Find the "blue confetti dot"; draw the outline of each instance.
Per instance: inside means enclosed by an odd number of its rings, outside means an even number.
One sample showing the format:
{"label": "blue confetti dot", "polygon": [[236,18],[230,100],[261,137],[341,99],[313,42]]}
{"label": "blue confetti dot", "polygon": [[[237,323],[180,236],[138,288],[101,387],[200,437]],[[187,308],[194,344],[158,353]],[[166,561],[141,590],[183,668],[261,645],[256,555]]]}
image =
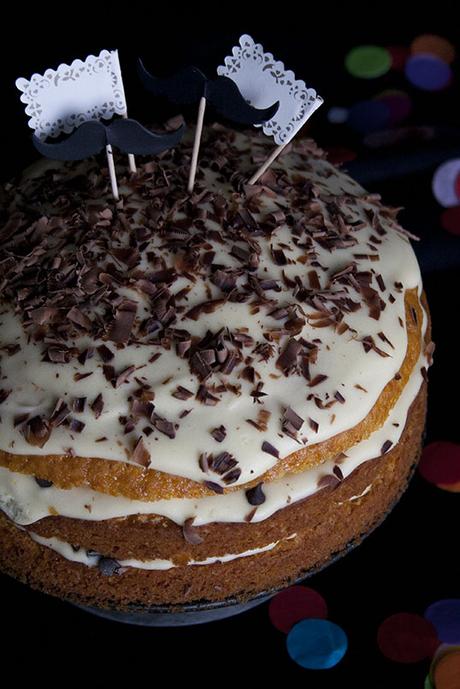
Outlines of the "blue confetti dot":
{"label": "blue confetti dot", "polygon": [[443,599],[434,603],[427,608],[424,614],[425,619],[431,622],[435,629],[439,639],[443,642],[449,644],[460,644],[460,599]]}
{"label": "blue confetti dot", "polygon": [[346,122],[349,113],[347,108],[342,107],[338,106],[335,106],[330,108],[327,114],[328,121],[333,124],[341,124]]}
{"label": "blue confetti dot", "polygon": [[385,102],[378,100],[370,101],[362,101],[353,105],[350,110],[347,124],[356,131],[362,133],[367,133],[381,129],[387,125],[390,121],[391,117],[390,109]]}
{"label": "blue confetti dot", "polygon": [[347,651],[348,643],[346,634],[339,626],[327,620],[310,618],[301,621],[292,628],[287,637],[287,651],[292,660],[305,669],[311,669],[315,670],[332,668],[339,663]]}
{"label": "blue confetti dot", "polygon": [[434,55],[422,54],[418,54],[410,57],[406,64],[405,71],[406,77],[412,84],[420,89],[428,91],[436,91],[441,90],[447,87],[451,81],[452,75],[450,66]]}

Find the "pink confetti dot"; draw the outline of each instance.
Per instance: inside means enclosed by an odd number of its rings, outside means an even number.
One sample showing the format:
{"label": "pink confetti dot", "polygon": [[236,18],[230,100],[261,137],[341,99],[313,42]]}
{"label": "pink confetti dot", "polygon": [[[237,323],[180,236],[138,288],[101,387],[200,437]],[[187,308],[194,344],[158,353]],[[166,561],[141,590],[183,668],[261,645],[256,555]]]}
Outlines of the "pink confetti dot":
{"label": "pink confetti dot", "polygon": [[323,597],[313,589],[305,586],[297,585],[288,588],[277,594],[271,601],[269,607],[269,616],[272,623],[277,629],[287,634],[296,623],[307,618],[323,619],[327,617],[327,606]]}
{"label": "pink confetti dot", "polygon": [[454,235],[460,235],[460,205],[458,206],[450,207],[443,211],[440,218],[441,226],[448,232]]}
{"label": "pink confetti dot", "polygon": [[439,643],[434,626],[428,621],[419,615],[410,613],[398,613],[387,618],[379,627],[377,637],[377,643],[380,650],[385,657],[395,662],[404,663],[414,663],[433,655]]}
{"label": "pink confetti dot", "polygon": [[454,484],[460,481],[460,445],[445,441],[440,441],[429,444],[424,448],[418,469],[420,474],[429,482],[439,486],[443,484],[447,485]]}

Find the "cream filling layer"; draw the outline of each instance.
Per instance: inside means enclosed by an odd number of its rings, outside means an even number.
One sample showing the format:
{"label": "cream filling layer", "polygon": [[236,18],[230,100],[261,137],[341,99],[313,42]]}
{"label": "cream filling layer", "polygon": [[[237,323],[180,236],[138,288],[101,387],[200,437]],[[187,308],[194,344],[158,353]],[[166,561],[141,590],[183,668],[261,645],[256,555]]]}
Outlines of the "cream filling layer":
{"label": "cream filling layer", "polygon": [[[248,501],[244,490],[197,499],[173,499],[147,502],[112,496],[81,487],[64,490],[56,487],[40,488],[32,476],[12,472],[5,468],[0,468],[0,508],[15,522],[22,525],[31,524],[51,514],[72,518],[97,521],[139,514],[159,515],[167,518],[180,525],[192,517],[194,526],[215,522],[244,522],[252,508]],[[423,379],[421,369],[426,363],[426,356],[422,353],[400,397],[390,412],[384,425],[369,437],[348,450],[344,459],[339,463],[344,479],[363,463],[381,455],[382,446],[389,440],[393,446],[398,443],[405,426],[409,409],[419,390]],[[265,520],[287,505],[306,498],[319,490],[318,484],[322,477],[333,472],[336,460],[332,458],[319,466],[298,474],[285,477],[263,485],[266,501],[257,507],[251,521],[258,522]]]}
{"label": "cream filling layer", "polygon": [[[75,550],[72,545],[55,537],[45,538],[32,532],[28,532],[32,540],[56,552],[69,561],[77,562],[85,565],[89,567],[94,567],[98,565],[101,556],[98,554],[89,554],[83,549]],[[252,549],[238,553],[225,554],[220,556],[216,556],[208,557],[203,560],[190,560],[186,566],[201,566],[232,561],[233,560],[256,555],[272,550],[282,542],[293,539],[298,535],[294,533],[287,537],[258,548]],[[130,568],[150,570],[168,570],[178,566],[171,560],[158,559],[148,560],[127,559],[117,561],[121,568]]]}

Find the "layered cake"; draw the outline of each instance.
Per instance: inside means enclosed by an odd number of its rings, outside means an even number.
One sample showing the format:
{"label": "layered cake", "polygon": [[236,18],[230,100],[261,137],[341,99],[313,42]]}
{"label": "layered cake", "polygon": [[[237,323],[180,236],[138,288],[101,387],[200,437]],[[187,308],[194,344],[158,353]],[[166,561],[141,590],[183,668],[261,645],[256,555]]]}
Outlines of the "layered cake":
{"label": "layered cake", "polygon": [[250,187],[246,180],[271,150],[271,143],[261,135],[212,126],[205,130],[195,192],[186,193],[192,140],[145,163],[131,177],[121,156],[117,163],[122,201],[113,202],[106,170],[94,159],[76,163],[40,162],[3,191],[0,255],[1,300],[0,317],[0,570],[37,589],[80,604],[123,610],[250,597],[288,584],[323,566],[378,525],[401,494],[419,456],[425,417],[427,372],[433,348],[418,265],[407,234],[396,221],[396,212],[329,163],[311,140],[295,140],[259,182]]}

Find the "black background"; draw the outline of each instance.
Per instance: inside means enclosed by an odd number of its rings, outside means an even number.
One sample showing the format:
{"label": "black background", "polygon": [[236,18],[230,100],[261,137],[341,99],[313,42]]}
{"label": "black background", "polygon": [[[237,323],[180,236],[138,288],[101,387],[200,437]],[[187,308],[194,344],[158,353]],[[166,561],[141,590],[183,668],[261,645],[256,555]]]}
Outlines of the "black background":
{"label": "black background", "polygon": [[[439,161],[460,156],[459,58],[453,68],[457,75],[452,87],[439,95],[410,90],[415,106],[411,124],[434,126],[441,132],[432,143],[413,142],[390,152],[370,153],[346,127],[328,125],[326,115],[329,106],[349,105],[386,88],[408,88],[403,76],[385,76],[372,83],[351,78],[343,69],[343,57],[350,48],[361,43],[406,44],[422,32],[437,33],[450,39],[460,52],[459,30],[453,4],[437,4],[425,10],[389,4],[363,5],[330,4],[323,9],[284,4],[267,6],[196,3],[191,8],[130,5],[105,6],[96,18],[94,6],[82,5],[49,9],[49,15],[58,18],[51,22],[44,6],[30,10],[16,7],[18,17],[10,16],[11,43],[5,40],[0,53],[1,104],[0,178],[8,179],[36,157],[14,80],[104,49],[119,47],[130,115],[144,122],[161,121],[174,112],[145,96],[135,76],[135,57],[142,56],[150,69],[161,76],[185,64],[194,64],[211,74],[243,32],[249,33],[322,94],[326,103],[315,116],[310,130],[322,146],[350,146],[359,156],[347,167],[365,182],[372,191],[378,190],[389,204],[405,206],[400,221],[423,239],[416,247],[433,316],[433,337],[437,345],[435,365],[431,371],[427,440],[459,440],[459,409],[456,401],[459,384],[457,324],[460,304],[459,287],[460,237],[449,236],[439,225],[440,208],[431,195],[431,177]],[[117,681],[127,670],[132,681],[219,682],[229,680],[242,685],[276,681],[287,687],[296,682],[313,687],[422,687],[430,661],[404,666],[385,660],[376,647],[377,626],[390,614],[402,611],[421,613],[435,599],[459,596],[458,519],[459,495],[441,491],[415,476],[410,488],[385,523],[356,550],[307,582],[324,596],[329,606],[329,618],[343,627],[349,637],[349,651],[337,668],[322,672],[304,671],[287,658],[284,636],[270,625],[266,604],[237,618],[188,629],[149,629],[118,625],[92,617],[69,605],[34,592],[4,577],[0,581],[4,662],[22,659],[20,678],[30,669],[43,681],[58,662],[65,663],[68,673],[59,675],[60,681]],[[404,176],[400,170],[413,158],[418,160]]]}

